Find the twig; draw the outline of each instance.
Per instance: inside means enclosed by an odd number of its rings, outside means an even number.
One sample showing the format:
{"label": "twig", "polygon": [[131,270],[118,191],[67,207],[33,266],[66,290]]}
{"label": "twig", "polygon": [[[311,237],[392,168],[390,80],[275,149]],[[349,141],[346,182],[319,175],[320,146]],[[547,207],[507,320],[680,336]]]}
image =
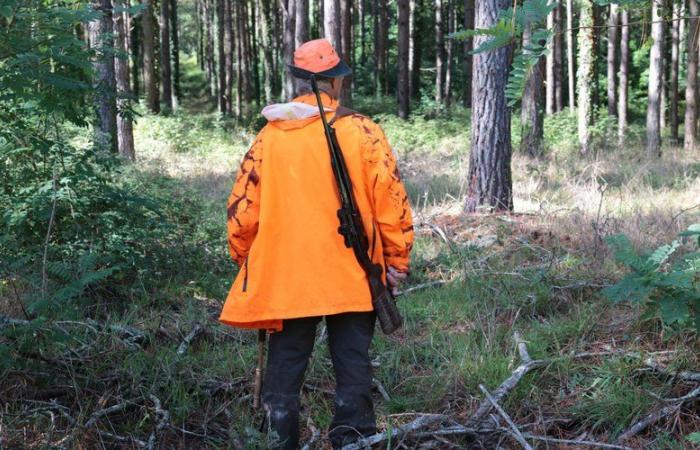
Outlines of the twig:
{"label": "twig", "polygon": [[415,291],[421,290],[427,288],[436,286],[440,286],[447,283],[447,280],[438,280],[424,283],[399,291],[399,295],[405,295]]}
{"label": "twig", "polygon": [[527,442],[518,428],[507,413],[503,409],[493,398],[486,388],[480,384],[479,388],[485,396],[486,398],[496,410],[504,419],[509,426],[512,431],[513,436],[521,445],[525,450],[534,450]]}
{"label": "twig", "polygon": [[664,368],[658,363],[651,358],[645,359],[645,365],[655,371],[662,373],[666,375],[687,381],[700,382],[700,373],[698,372],[683,371],[679,372],[673,372],[669,371]]}
{"label": "twig", "polygon": [[392,429],[391,431],[376,434],[359,440],[354,443],[342,447],[342,450],[358,450],[370,447],[375,444],[384,442],[390,438],[393,439],[410,433],[437,422],[449,419],[449,417],[441,414],[427,414],[421,416],[409,423]]}
{"label": "twig", "polygon": [[547,442],[564,444],[571,445],[594,447],[624,450],[632,450],[630,447],[619,445],[596,442],[597,441],[579,440],[573,440],[554,438],[546,436],[535,435],[530,433],[525,432],[521,434],[525,437],[525,438]]}
{"label": "twig", "polygon": [[310,417],[307,422],[307,424],[308,428],[312,431],[312,435],[308,442],[302,447],[302,450],[309,450],[311,449],[313,444],[319,439],[321,434],[319,430],[315,427]]}
{"label": "twig", "polygon": [[390,402],[391,398],[386,390],[382,384],[378,379],[374,378],[373,377],[373,382],[377,389],[384,399],[385,401]]}
{"label": "twig", "polygon": [[177,356],[180,357],[184,355],[188,348],[196,337],[203,332],[204,328],[201,324],[197,323],[190,332],[183,340],[180,344],[177,351]]}
{"label": "twig", "polygon": [[149,397],[154,404],[157,415],[160,415],[160,419],[154,430],[149,437],[147,446],[148,450],[153,450],[156,444],[157,434],[168,424],[169,418],[169,412],[163,409],[160,400],[154,395],[150,393]]}
{"label": "twig", "polygon": [[521,359],[524,363],[528,363],[532,361],[530,356],[525,342],[519,332],[515,331],[514,334],[514,339]]}
{"label": "twig", "polygon": [[89,420],[85,423],[84,427],[89,428],[93,426],[100,417],[120,411],[128,407],[131,402],[129,401],[125,401],[123,402],[104,409],[94,412],[91,416]]}

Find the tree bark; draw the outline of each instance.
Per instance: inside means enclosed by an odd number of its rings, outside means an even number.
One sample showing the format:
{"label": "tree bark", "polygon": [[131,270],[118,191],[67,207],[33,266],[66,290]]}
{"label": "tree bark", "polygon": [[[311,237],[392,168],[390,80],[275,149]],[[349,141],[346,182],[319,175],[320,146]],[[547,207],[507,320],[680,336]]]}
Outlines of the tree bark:
{"label": "tree bark", "polygon": [[616,4],[610,4],[609,9],[608,32],[607,55],[607,95],[608,115],[615,116],[617,112],[616,85],[616,76],[617,40],[618,32],[619,12]]}
{"label": "tree bark", "polygon": [[283,29],[284,64],[285,78],[283,95],[288,101],[292,98],[295,92],[295,82],[294,78],[289,71],[288,65],[293,64],[294,59],[295,27],[295,0],[281,0],[280,4],[282,9]]}
{"label": "tree bark", "polygon": [[[252,101],[253,95],[252,70],[251,57],[250,30],[247,19],[248,15],[246,1],[240,1],[239,29],[240,35],[239,39],[241,42],[241,56],[240,63],[242,70],[242,78],[241,82],[243,91],[243,95],[244,107],[248,107]],[[248,114],[248,108],[245,113]]]}
{"label": "tree bark", "polygon": [[[446,48],[446,59],[445,82],[444,100],[446,108],[450,108],[451,104],[451,98],[452,94],[451,89],[452,81],[454,45],[454,39],[449,39]],[[455,27],[454,0],[448,0],[447,7],[447,18],[448,22],[447,27],[448,36],[454,32]]]}
{"label": "tree bark", "polygon": [[134,98],[138,99],[140,95],[140,89],[139,76],[142,65],[141,57],[142,58],[141,46],[142,42],[141,35],[141,27],[142,15],[131,17],[131,43],[130,47],[131,59],[131,73],[132,93]]}
{"label": "tree bark", "polygon": [[681,15],[681,4],[676,2],[673,6],[673,19],[671,31],[671,54],[670,77],[671,102],[670,117],[671,139],[674,143],[678,143],[678,128],[679,120],[678,116],[679,94],[679,64],[680,24],[683,19],[680,19]]}
{"label": "tree bark", "polygon": [[568,79],[568,91],[569,109],[573,112],[576,106],[575,87],[576,81],[575,77],[574,58],[574,46],[573,23],[573,0],[567,0],[567,7],[566,11],[567,15],[567,57]]}
{"label": "tree bark", "polygon": [[179,53],[179,28],[177,2],[179,0],[169,0],[171,4],[170,11],[170,28],[172,43],[172,54],[173,76],[173,108],[177,109],[181,96],[181,87],[180,83],[181,79],[181,75]]}
{"label": "tree bark", "polygon": [[[115,58],[115,71],[117,94],[117,115],[116,119],[117,133],[118,151],[120,155],[129,160],[133,161],[135,157],[133,130],[131,116],[125,112],[130,109],[131,104],[130,97],[129,62],[127,44],[127,37],[126,12],[119,12],[114,15],[114,24],[116,40],[115,48],[123,54]],[[126,6],[124,0],[117,0],[115,4],[123,8]]]}
{"label": "tree bark", "polygon": [[409,98],[413,98],[415,95],[415,87],[414,89],[415,80],[413,75],[414,71],[415,55],[415,28],[416,24],[415,20],[416,4],[416,0],[409,0],[408,32],[408,63],[409,77],[408,82]]}
{"label": "tree bark", "polygon": [[240,17],[242,13],[241,8],[241,3],[238,1],[234,1],[232,12],[236,16],[232,19],[236,25],[235,31],[236,35],[235,40],[236,62],[235,66],[236,88],[236,93],[235,110],[236,117],[241,117],[243,112],[243,94],[244,84],[242,38],[242,34]]}
{"label": "tree bark", "polygon": [[687,61],[686,84],[685,99],[686,105],[684,121],[684,149],[690,151],[697,149],[697,115],[698,83],[697,79],[698,73],[698,56],[700,36],[698,36],[698,27],[699,23],[700,7],[696,1],[688,1],[690,19],[689,17],[687,36]]}
{"label": "tree bark", "polygon": [[[340,5],[341,47],[341,58],[347,63],[351,65],[352,55],[352,0],[339,0]],[[346,77],[343,82],[340,99],[340,102],[347,107],[352,107],[352,95],[351,86],[352,78]]]}
{"label": "tree bark", "polygon": [[[268,105],[273,102],[273,50],[271,45],[270,26],[270,16],[269,5],[266,0],[258,0],[258,5],[259,21],[261,28],[261,34],[263,51],[264,89],[265,100]],[[306,1],[308,6],[308,0],[301,0],[300,4]]]}
{"label": "tree bark", "polygon": [[[472,77],[473,71],[472,67],[473,63],[473,59],[471,52],[473,49],[473,38],[470,37],[465,39],[463,44],[464,58],[464,78],[465,76],[463,101],[464,107],[471,107],[472,101]],[[474,29],[474,10],[475,0],[464,0],[464,21],[463,23],[464,29]]]}
{"label": "tree bark", "polygon": [[398,113],[399,117],[403,119],[407,119],[410,112],[410,107],[409,100],[410,96],[409,87],[409,80],[410,76],[409,69],[409,46],[410,36],[409,23],[410,7],[409,0],[397,0],[398,12],[398,47],[397,68],[398,74],[396,92],[397,90]]}
{"label": "tree bark", "polygon": [[95,54],[95,58],[93,62],[94,71],[95,103],[98,121],[96,125],[96,143],[102,148],[107,148],[114,152],[118,151],[117,140],[116,95],[116,86],[113,50],[114,45],[113,32],[113,13],[111,0],[98,0],[92,4],[92,8],[100,14],[98,18],[89,23],[89,38]]}
{"label": "tree bark", "polygon": [[436,58],[435,67],[435,101],[437,105],[441,105],[443,102],[444,86],[444,59],[445,57],[443,23],[443,12],[442,8],[443,0],[435,0],[434,6],[435,24],[435,48]]}
{"label": "tree bark", "polygon": [[335,50],[342,55],[341,19],[340,8],[340,0],[324,0],[324,36],[332,45]]}
{"label": "tree bark", "polygon": [[564,90],[565,78],[563,58],[564,53],[563,18],[563,9],[560,0],[557,0],[557,6],[555,9],[555,18],[554,22],[556,33],[553,39],[554,43],[554,67],[555,111],[558,112],[563,110],[565,102]]}
{"label": "tree bark", "polygon": [[295,48],[297,48],[307,41],[309,40],[309,0],[296,0],[295,11],[296,15],[295,24]]}
{"label": "tree bark", "polygon": [[[541,69],[542,65],[538,63],[534,64],[531,72],[527,78],[523,94],[521,108],[521,135],[520,152],[532,157],[536,157],[542,154],[543,125],[542,102],[543,75]],[[526,27],[523,33],[523,47],[529,46],[531,39],[531,31],[529,27]],[[553,111],[554,102],[552,102],[552,113]],[[549,86],[547,92],[549,95]]]}
{"label": "tree bark", "polygon": [[235,75],[233,66],[234,62],[234,49],[235,47],[233,25],[232,0],[224,0],[224,45],[225,83],[226,111],[231,116],[234,111],[233,88],[235,81]]}
{"label": "tree bark", "polygon": [[[482,206],[498,210],[512,210],[513,206],[512,197],[510,112],[505,94],[505,89],[509,72],[510,48],[502,48],[497,50],[474,55],[473,95],[472,112],[471,150],[468,177],[468,188],[465,209],[472,213]],[[500,11],[508,7],[508,0],[477,0],[475,12],[475,27],[480,28],[489,28],[497,22]],[[489,37],[477,36],[473,39],[475,47]]]}
{"label": "tree bark", "polygon": [[163,100],[163,108],[166,113],[172,111],[173,107],[172,90],[172,72],[171,59],[170,36],[170,12],[169,10],[170,4],[169,0],[161,0],[160,31],[161,33],[160,40],[161,57],[160,62]]}
{"label": "tree bark", "polygon": [[662,10],[663,6],[656,3],[652,3],[652,14],[651,37],[653,41],[650,53],[647,112],[646,123],[646,149],[648,158],[659,157],[661,153],[660,116],[661,112],[661,98],[663,63],[662,50],[664,39],[664,28],[662,20]]}
{"label": "tree bark", "polygon": [[422,17],[419,13],[424,4],[424,0],[412,0],[414,9],[413,14],[414,25],[413,26],[413,33],[411,39],[413,53],[411,59],[411,96],[416,99],[421,99],[421,73],[423,48],[422,43],[422,34],[417,31],[421,29],[424,23]]}
{"label": "tree bark", "polygon": [[250,19],[248,29],[252,31],[248,33],[250,53],[249,66],[252,77],[253,91],[253,98],[256,103],[260,104],[260,86],[259,57],[257,37],[258,32],[257,19],[257,8],[255,0],[248,0],[246,3],[246,8],[251,8],[247,15]]}
{"label": "tree bark", "polygon": [[[546,95],[545,106],[547,115],[552,115],[555,111],[556,101],[555,80],[556,76],[555,67],[555,39],[552,39],[549,45],[549,50],[545,58],[546,66],[546,85],[545,83]],[[552,10],[547,16],[547,29],[552,30],[553,33],[556,33],[555,10]],[[523,110],[522,114],[524,118],[526,113]],[[525,42],[525,34],[523,37],[523,42]],[[528,35],[529,40],[529,31],[527,31]]]}
{"label": "tree bark", "polygon": [[217,33],[218,71],[218,109],[220,114],[225,115],[228,113],[227,109],[228,101],[226,95],[227,86],[226,85],[226,64],[225,41],[225,0],[216,0]]}
{"label": "tree bark", "polygon": [[142,18],[143,38],[143,59],[144,81],[144,87],[146,95],[146,106],[151,112],[156,113],[160,112],[159,97],[155,65],[155,27],[153,13],[153,0],[142,0],[145,7]]}
{"label": "tree bark", "polygon": [[618,136],[621,144],[623,142],[627,127],[628,89],[629,67],[629,12],[627,8],[623,8],[621,14],[621,19],[620,28],[621,32],[620,39],[620,67],[618,75],[619,80],[618,101],[618,108],[617,112],[618,120]]}
{"label": "tree bark", "polygon": [[590,149],[590,128],[594,122],[594,111],[593,94],[595,73],[596,47],[594,23],[594,5],[592,0],[582,0],[578,36],[578,70],[577,75],[578,109],[578,136],[581,153],[588,153]]}

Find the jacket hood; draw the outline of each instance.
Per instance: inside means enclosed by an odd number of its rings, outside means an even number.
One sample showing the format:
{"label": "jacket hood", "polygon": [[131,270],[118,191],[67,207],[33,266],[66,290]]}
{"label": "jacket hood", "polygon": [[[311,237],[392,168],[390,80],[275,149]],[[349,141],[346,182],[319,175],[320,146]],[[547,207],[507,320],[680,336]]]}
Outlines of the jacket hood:
{"label": "jacket hood", "polygon": [[[286,129],[293,129],[303,127],[319,118],[320,115],[316,100],[315,95],[311,94],[302,95],[287,103],[279,103],[266,106],[261,113],[271,124],[279,128]],[[338,101],[333,99],[325,93],[321,93],[322,102],[327,116],[334,113],[338,105]]]}

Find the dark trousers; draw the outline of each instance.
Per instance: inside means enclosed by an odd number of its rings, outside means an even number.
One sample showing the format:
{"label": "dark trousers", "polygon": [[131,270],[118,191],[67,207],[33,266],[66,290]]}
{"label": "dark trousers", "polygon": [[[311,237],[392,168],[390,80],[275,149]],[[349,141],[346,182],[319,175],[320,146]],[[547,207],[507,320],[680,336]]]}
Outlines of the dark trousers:
{"label": "dark trousers", "polygon": [[[336,379],[335,412],[329,431],[329,437],[335,449],[360,437],[376,433],[376,424],[371,395],[372,370],[368,352],[374,330],[375,312],[360,313],[348,313],[326,316],[329,346]],[[299,442],[299,424],[300,392],[308,362],[314,346],[317,325],[322,317],[284,320],[283,331],[271,334],[269,339],[267,367],[263,385],[263,404],[266,411],[269,430],[277,434],[280,442],[278,449],[296,449]]]}

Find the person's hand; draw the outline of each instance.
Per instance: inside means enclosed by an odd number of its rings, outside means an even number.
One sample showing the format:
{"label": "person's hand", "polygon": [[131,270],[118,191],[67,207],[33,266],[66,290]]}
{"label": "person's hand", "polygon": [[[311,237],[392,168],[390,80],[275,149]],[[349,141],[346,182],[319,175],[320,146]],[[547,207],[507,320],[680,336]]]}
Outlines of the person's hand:
{"label": "person's hand", "polygon": [[401,281],[405,280],[407,277],[407,273],[399,271],[393,267],[389,266],[387,270],[387,281],[393,295],[398,297],[399,291],[398,287]]}

